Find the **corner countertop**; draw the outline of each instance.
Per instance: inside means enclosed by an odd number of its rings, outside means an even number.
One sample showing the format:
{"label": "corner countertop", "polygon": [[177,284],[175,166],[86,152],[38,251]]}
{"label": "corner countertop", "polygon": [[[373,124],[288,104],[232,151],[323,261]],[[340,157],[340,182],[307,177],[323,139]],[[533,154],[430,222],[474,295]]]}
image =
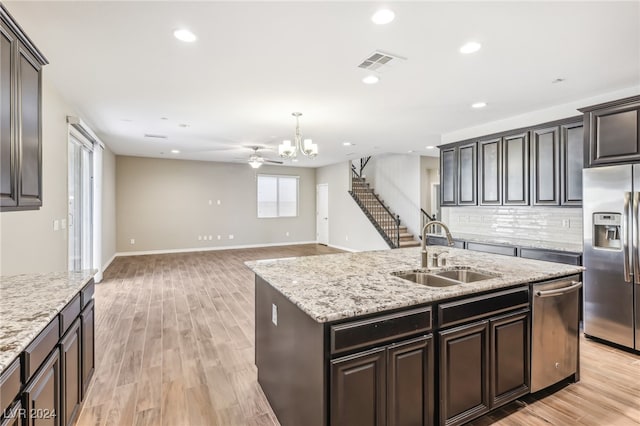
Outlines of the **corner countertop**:
{"label": "corner countertop", "polygon": [[0,277],[0,373],[6,368],[89,281],[95,274],[96,270],[84,270],[76,272],[64,272],[33,274]]}
{"label": "corner countertop", "polygon": [[404,307],[448,299],[582,272],[583,267],[478,252],[439,246],[428,246],[428,253],[446,253],[447,269],[457,266],[471,267],[497,277],[473,283],[466,283],[442,288],[428,287],[393,276],[391,272],[421,269],[421,258],[420,247],[378,251],[310,256],[244,262],[247,266],[317,322],[324,323]]}
{"label": "corner countertop", "polygon": [[[521,238],[502,236],[497,236],[493,237],[484,235],[466,233],[452,232],[452,237],[455,239],[471,242],[494,244],[500,244],[529,248],[551,250],[568,252],[581,253],[583,252],[583,247],[582,243],[567,243],[553,242]],[[445,238],[442,234],[429,233],[428,236]]]}

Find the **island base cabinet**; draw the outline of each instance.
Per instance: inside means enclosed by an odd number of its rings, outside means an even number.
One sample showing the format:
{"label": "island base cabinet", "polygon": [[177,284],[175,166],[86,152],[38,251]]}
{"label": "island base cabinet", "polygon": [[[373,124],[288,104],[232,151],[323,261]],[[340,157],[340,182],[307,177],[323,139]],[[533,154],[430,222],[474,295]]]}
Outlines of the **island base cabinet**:
{"label": "island base cabinet", "polygon": [[81,334],[80,319],[76,320],[67,332],[60,345],[61,353],[61,362],[62,393],[63,399],[62,403],[61,424],[65,426],[72,425],[81,403],[82,374],[81,365]]}
{"label": "island base cabinet", "polygon": [[55,349],[46,360],[36,376],[30,380],[25,387],[23,394],[27,412],[25,426],[60,426],[60,401],[60,359],[59,350]]}
{"label": "island base cabinet", "polygon": [[22,404],[19,399],[13,406],[6,411],[4,419],[0,422],[0,426],[22,426],[27,424],[23,423],[24,415]]}
{"label": "island base cabinet", "polygon": [[446,426],[463,424],[489,411],[490,407],[489,390],[489,339],[489,321],[483,321],[440,332],[440,425]]}
{"label": "island base cabinet", "polygon": [[80,316],[81,320],[82,346],[81,361],[81,396],[84,400],[92,376],[95,369],[95,342],[94,338],[95,330],[95,307],[94,302],[92,299],[82,312]]}
{"label": "island base cabinet", "polygon": [[331,406],[330,410],[331,426],[398,426],[433,425],[434,390],[433,339],[431,335],[383,347],[336,359],[331,362]]}

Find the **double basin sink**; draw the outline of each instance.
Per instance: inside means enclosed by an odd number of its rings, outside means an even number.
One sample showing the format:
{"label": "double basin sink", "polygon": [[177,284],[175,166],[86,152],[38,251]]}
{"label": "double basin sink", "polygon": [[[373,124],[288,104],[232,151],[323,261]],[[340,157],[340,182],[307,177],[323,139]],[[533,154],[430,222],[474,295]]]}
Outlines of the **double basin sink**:
{"label": "double basin sink", "polygon": [[448,270],[440,271],[417,270],[409,271],[393,272],[392,275],[419,284],[431,287],[447,287],[461,284],[481,281],[494,278],[498,276],[475,270],[468,268],[457,268]]}

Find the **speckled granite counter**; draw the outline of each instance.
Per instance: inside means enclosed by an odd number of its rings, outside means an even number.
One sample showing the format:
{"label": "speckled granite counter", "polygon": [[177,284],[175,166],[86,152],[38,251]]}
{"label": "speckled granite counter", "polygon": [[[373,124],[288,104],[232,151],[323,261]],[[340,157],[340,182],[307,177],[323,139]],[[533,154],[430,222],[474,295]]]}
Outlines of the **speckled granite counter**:
{"label": "speckled granite counter", "polygon": [[0,373],[4,370],[90,280],[95,275],[95,270],[83,270],[85,271],[17,275],[0,277]]}
{"label": "speckled granite counter", "polygon": [[477,293],[582,272],[582,267],[477,252],[446,247],[430,246],[428,252],[447,253],[447,268],[463,265],[498,276],[487,280],[441,288],[428,287],[393,276],[390,272],[411,270],[420,268],[420,248],[413,248],[368,252],[336,254],[246,262],[247,266],[317,322],[327,322],[372,313]]}
{"label": "speckled granite counter", "polygon": [[[495,244],[501,244],[515,246],[525,248],[530,248],[552,250],[569,252],[582,253],[583,249],[582,243],[577,244],[564,242],[564,243],[518,238],[500,237],[491,237],[483,235],[456,232],[452,232],[452,238],[472,242]],[[444,237],[442,234],[429,234],[429,236],[436,237]]]}

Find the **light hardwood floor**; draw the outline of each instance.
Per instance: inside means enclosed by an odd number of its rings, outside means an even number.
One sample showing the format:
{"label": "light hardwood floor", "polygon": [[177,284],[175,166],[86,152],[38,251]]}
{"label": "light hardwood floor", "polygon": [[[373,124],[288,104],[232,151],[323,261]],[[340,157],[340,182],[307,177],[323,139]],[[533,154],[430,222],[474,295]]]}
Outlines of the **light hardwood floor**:
{"label": "light hardwood floor", "polygon": [[[337,250],[317,245],[295,246],[117,258],[105,273],[104,281],[96,287],[96,372],[76,425],[156,425],[187,426],[278,425],[277,421],[257,382],[254,362],[254,276],[242,263],[247,260],[332,253]],[[582,379],[580,383],[568,385],[554,394],[536,398],[528,396],[476,421],[472,425],[640,425],[640,357],[582,339]]]}

